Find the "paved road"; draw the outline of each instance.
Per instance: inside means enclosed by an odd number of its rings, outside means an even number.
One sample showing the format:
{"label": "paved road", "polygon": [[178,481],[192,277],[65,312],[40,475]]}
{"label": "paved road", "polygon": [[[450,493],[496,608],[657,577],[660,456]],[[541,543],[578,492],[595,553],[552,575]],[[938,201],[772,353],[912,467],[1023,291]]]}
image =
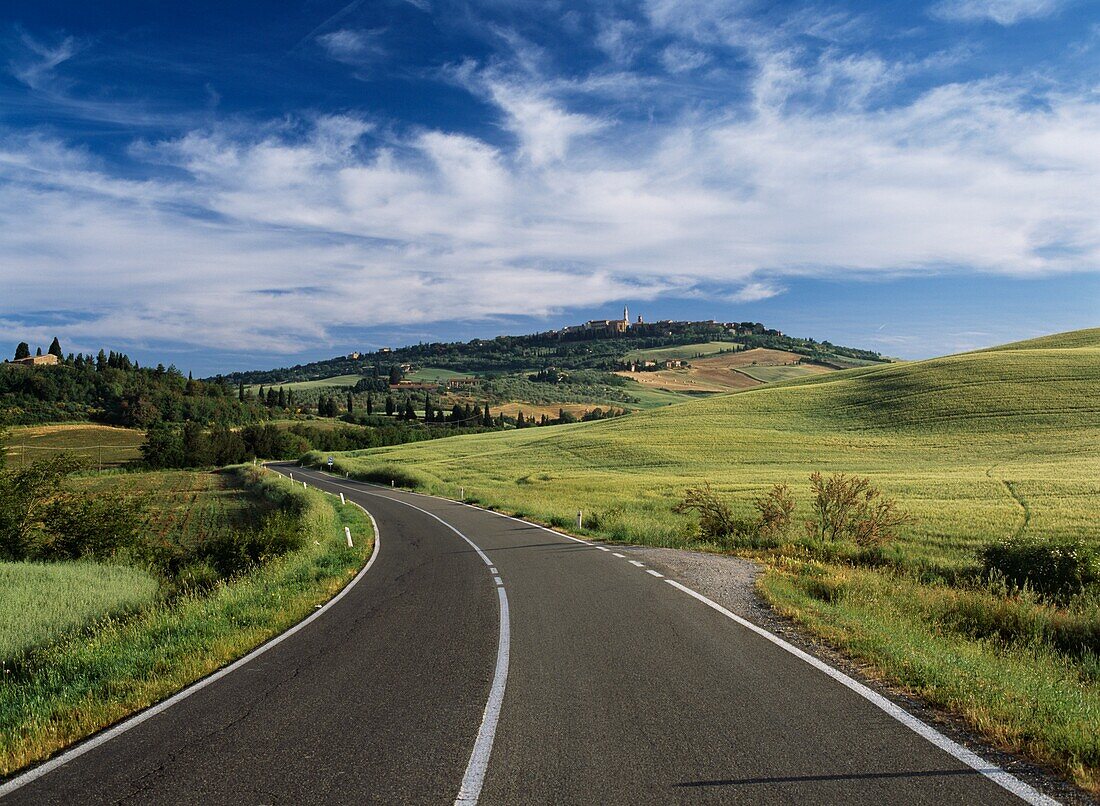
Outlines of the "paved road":
{"label": "paved road", "polygon": [[[316,486],[344,494],[370,510],[380,526],[381,544],[375,564],[349,593],[310,626],[191,697],[8,795],[10,803],[450,803],[463,792],[485,804],[730,802],[735,803],[958,804],[1019,802],[1009,791],[919,735],[857,692],[616,550],[574,541],[531,525],[459,504],[327,477],[312,471],[283,467]],[[504,685],[498,720],[490,696]]]}

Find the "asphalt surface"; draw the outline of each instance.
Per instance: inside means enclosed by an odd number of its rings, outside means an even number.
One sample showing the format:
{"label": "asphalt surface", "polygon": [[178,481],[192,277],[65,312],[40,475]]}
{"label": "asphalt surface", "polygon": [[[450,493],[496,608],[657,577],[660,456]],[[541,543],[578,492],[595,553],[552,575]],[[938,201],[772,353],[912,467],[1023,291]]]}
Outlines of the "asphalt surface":
{"label": "asphalt surface", "polygon": [[377,520],[382,538],[377,560],[360,582],[317,621],[264,654],[165,711],[8,795],[7,803],[450,803],[457,795],[481,726],[498,661],[500,613],[495,577],[476,551],[430,512],[477,543],[499,572],[510,608],[509,661],[505,692],[480,799],[480,803],[725,803],[968,804],[1019,803],[1016,797],[812,666],[620,555],[472,507],[348,481],[297,468],[281,469],[363,505]]}

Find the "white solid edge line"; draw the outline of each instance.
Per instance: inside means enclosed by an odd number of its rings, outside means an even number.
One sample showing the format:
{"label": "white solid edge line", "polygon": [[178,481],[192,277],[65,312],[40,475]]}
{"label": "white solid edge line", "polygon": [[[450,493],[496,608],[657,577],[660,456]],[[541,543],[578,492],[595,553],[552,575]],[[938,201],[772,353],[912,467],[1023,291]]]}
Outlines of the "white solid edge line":
{"label": "white solid edge line", "polygon": [[996,766],[987,762],[979,756],[936,730],[868,687],[770,632],[737,615],[705,596],[674,580],[666,579],[666,583],[680,590],[817,669],[865,699],[934,745],[1026,802],[1032,804],[1047,806],[1059,803]]}
{"label": "white solid edge line", "polygon": [[[973,769],[1026,802],[1038,806],[1057,806],[1060,802],[1044,794],[944,735],[873,690],[768,631],[737,615],[703,595],[672,579],[665,579],[666,583],[679,589],[822,672],[862,697],[935,746]],[[462,502],[452,502],[519,522],[564,538],[589,545],[595,544],[522,519]],[[402,492],[445,501],[451,500],[409,491]],[[358,482],[373,486],[370,482]],[[610,550],[596,544],[602,550]]]}
{"label": "white solid edge line", "polygon": [[[455,804],[474,804],[478,802],[485,778],[499,720],[507,679],[510,655],[510,622],[508,601],[505,588],[499,577],[496,577],[500,615],[497,657],[493,680],[480,727],[460,788]],[[437,515],[400,498],[367,491],[358,486],[329,481],[333,486],[349,488],[366,495],[382,498],[410,507],[434,519],[458,535],[474,549],[488,568],[493,569],[495,565],[478,545],[457,528]]]}
{"label": "white solid edge line", "polygon": [[351,591],[373,565],[380,552],[380,532],[373,516],[361,505],[355,504],[369,516],[375,532],[375,539],[371,557],[358,574],[335,596],[309,616],[232,663],[193,683],[167,699],[144,710],[32,769],[0,785],[0,799],[4,797],[165,711],[208,686],[240,668],[295,634],[319,618]]}

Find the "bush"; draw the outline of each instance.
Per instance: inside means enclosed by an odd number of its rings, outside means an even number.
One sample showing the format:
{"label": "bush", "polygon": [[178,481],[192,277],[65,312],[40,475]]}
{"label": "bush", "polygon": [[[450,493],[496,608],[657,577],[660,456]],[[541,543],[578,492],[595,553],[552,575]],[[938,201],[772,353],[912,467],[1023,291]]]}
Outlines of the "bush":
{"label": "bush", "polygon": [[907,514],[899,510],[895,501],[884,497],[880,490],[872,486],[868,478],[838,473],[826,479],[817,471],[810,476],[814,518],[805,523],[807,536],[823,543],[847,538],[860,547],[880,546],[895,539],[897,528],[912,521]]}
{"label": "bush", "polygon": [[106,560],[112,557],[120,550],[132,550],[138,545],[146,518],[147,496],[109,492],[101,492],[94,495],[68,493],[55,498],[47,507],[44,519],[47,532],[36,552],[38,558],[53,561],[84,559]]}
{"label": "bush", "polygon": [[1015,589],[1028,588],[1051,598],[1066,599],[1100,583],[1100,548],[1080,540],[1043,540],[1036,538],[1017,538],[993,543],[981,552],[983,576],[988,580],[1001,579]]}
{"label": "bush", "polygon": [[194,554],[199,562],[208,564],[223,578],[229,578],[244,573],[273,559],[305,545],[305,538],[300,518],[289,512],[277,511],[268,516],[258,529],[251,530],[222,532],[200,544]]}
{"label": "bush", "polygon": [[762,536],[780,543],[788,534],[795,505],[794,500],[786,484],[776,484],[764,495],[755,500],[754,504],[760,516],[759,531]]}
{"label": "bush", "polygon": [[699,513],[699,530],[702,538],[719,541],[743,529],[745,525],[742,520],[735,518],[730,507],[711,489],[709,482],[700,487],[687,488],[681,501],[673,510],[679,514],[694,511]]}
{"label": "bush", "polygon": [[24,468],[0,471],[0,560],[23,560],[34,556],[46,535],[45,517],[50,503],[60,495],[64,479],[80,467],[80,462],[72,455],[61,453],[56,456],[30,465]]}

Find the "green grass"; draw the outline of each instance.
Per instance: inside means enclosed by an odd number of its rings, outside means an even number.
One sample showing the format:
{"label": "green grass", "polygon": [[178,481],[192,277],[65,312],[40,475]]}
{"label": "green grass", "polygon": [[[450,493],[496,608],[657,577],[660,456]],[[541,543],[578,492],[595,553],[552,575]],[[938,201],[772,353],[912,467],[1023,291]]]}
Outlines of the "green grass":
{"label": "green grass", "polygon": [[638,410],[653,409],[699,399],[699,396],[648,387],[631,380],[623,389],[638,401],[634,403],[618,403],[613,405],[629,410]]}
{"label": "green grass", "polygon": [[716,354],[723,351],[728,351],[738,347],[739,343],[720,341],[707,342],[660,348],[637,350],[629,352],[623,357],[627,360],[639,361],[644,360],[659,361],[672,360],[689,360],[694,358]]}
{"label": "green grass", "polygon": [[[1094,700],[1100,673],[1081,658],[1061,657],[1067,671],[1043,686],[1028,686],[1034,675],[1016,680],[1024,722],[1015,724],[1006,714],[995,679],[972,686],[975,700],[962,707],[944,687],[954,663],[965,664],[968,652],[982,656],[973,673],[994,675],[1003,654],[1010,668],[1031,668],[1033,650],[965,636],[945,635],[913,598],[921,591],[948,591],[974,577],[980,547],[1017,533],[1100,542],[1100,330],[1059,336],[1009,350],[984,351],[924,361],[844,370],[691,402],[608,421],[470,436],[349,454],[339,458],[340,469],[364,473],[384,463],[404,467],[424,491],[455,496],[460,485],[474,501],[566,527],[580,508],[591,515],[585,532],[616,540],[680,547],[696,545],[694,521],[671,510],[687,486],[707,481],[743,515],[750,515],[752,500],[773,483],[789,483],[799,499],[796,522],[809,516],[807,477],[813,471],[865,474],[916,518],[886,552],[886,567],[871,572],[896,619],[858,649],[899,685],[912,687],[961,714],[992,739],[1058,765],[1084,786],[1100,787],[1100,752],[1086,737],[1100,736],[1100,714]],[[805,594],[813,586],[796,576],[800,598],[782,595],[781,585],[768,588],[773,598],[813,629],[852,649],[858,646],[846,612],[830,607],[807,608]],[[914,655],[930,645],[934,676]],[[847,566],[834,562],[823,573],[840,575]],[[867,605],[863,618],[874,621],[875,605]]]}
{"label": "green grass", "polygon": [[764,383],[771,383],[798,379],[811,374],[817,374],[814,370],[795,365],[789,366],[751,366],[738,367],[734,370]]}
{"label": "green grass", "polygon": [[[340,506],[336,500],[317,491],[306,491],[269,472],[255,482],[261,494],[304,496],[307,524],[316,541],[208,594],[155,605],[132,619],[106,621],[90,635],[75,636],[29,652],[7,670],[0,682],[0,775],[6,775],[155,702],[223,666],[301,620],[345,585],[371,554],[374,533],[367,517],[353,505]],[[342,532],[345,524],[361,537],[354,549],[347,549]]]}
{"label": "green grass", "polygon": [[31,463],[64,451],[70,452],[85,460],[90,466],[106,468],[117,466],[139,459],[141,455],[139,448],[144,440],[144,431],[89,423],[74,423],[15,427],[10,429],[6,445],[8,466],[19,467],[23,461]]}
{"label": "green grass", "polygon": [[405,380],[417,382],[444,382],[449,379],[454,378],[463,378],[472,377],[472,374],[459,372],[440,368],[428,367],[421,367],[409,373],[405,376]]}
{"label": "green grass", "polygon": [[[282,388],[286,390],[313,390],[334,387],[351,387],[356,385],[363,376],[359,374],[349,374],[314,380],[267,384],[262,384],[265,390],[270,387],[277,389]],[[260,384],[246,387],[249,392],[254,394],[258,391]]]}
{"label": "green grass", "polygon": [[0,565],[0,664],[6,664],[27,650],[54,642],[65,635],[80,631],[108,618],[129,614],[152,603],[157,593],[158,583],[150,574],[136,568],[90,563],[52,563],[6,562]]}

